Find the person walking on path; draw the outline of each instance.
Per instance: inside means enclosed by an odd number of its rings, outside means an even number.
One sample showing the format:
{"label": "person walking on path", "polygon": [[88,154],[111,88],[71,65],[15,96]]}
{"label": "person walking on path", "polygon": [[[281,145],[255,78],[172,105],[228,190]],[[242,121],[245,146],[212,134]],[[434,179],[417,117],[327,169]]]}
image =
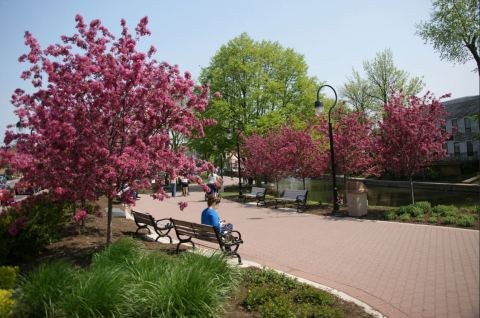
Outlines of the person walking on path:
{"label": "person walking on path", "polygon": [[210,172],[210,173],[208,176],[208,180],[207,185],[210,189],[209,195],[217,196],[218,191],[221,185],[221,178],[214,172]]}
{"label": "person walking on path", "polygon": [[180,177],[180,182],[182,190],[183,197],[189,195],[189,181],[187,177],[183,176]]}
{"label": "person walking on path", "polygon": [[175,197],[176,195],[176,182],[177,184],[176,179],[178,178],[173,178],[173,176],[170,180],[171,191],[172,197]]}

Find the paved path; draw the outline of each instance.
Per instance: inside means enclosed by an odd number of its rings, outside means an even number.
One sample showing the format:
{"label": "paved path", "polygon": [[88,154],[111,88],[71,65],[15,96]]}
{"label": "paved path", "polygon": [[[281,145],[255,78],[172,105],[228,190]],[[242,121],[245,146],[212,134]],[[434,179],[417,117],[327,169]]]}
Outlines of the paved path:
{"label": "paved path", "polygon": [[[223,200],[219,208],[220,216],[232,223],[241,232],[245,242],[240,250],[242,258],[268,266],[337,289],[366,303],[389,317],[479,317],[479,231],[420,225],[316,216],[278,209],[258,208],[254,205],[246,205]],[[190,196],[173,198],[160,202],[143,195],[134,209],[149,212],[157,218],[172,217],[199,222],[201,212],[206,205],[201,192],[192,192]],[[179,201],[187,201],[189,205],[183,212],[178,209]]]}

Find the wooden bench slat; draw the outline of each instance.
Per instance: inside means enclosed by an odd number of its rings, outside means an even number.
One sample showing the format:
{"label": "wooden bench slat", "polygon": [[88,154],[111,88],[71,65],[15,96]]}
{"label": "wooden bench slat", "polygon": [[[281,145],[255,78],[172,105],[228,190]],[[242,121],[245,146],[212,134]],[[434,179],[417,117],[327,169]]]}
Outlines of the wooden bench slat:
{"label": "wooden bench slat", "polygon": [[278,202],[293,202],[297,203],[297,213],[299,210],[301,204],[305,210],[306,209],[306,205],[308,192],[307,190],[300,190],[286,189],[282,194],[280,197],[274,198],[275,202],[275,207],[277,207]]}
{"label": "wooden bench slat", "polygon": [[236,256],[238,259],[240,265],[241,263],[241,258],[237,251],[242,242],[241,235],[238,231],[232,231],[239,237],[233,241],[226,244],[223,239],[213,226],[189,222],[175,219],[170,219],[175,229],[179,242],[176,249],[178,254],[180,245],[183,243],[191,243],[195,248],[195,243],[191,240],[194,239],[218,244],[221,250],[229,255]]}
{"label": "wooden bench slat", "polygon": [[244,201],[245,203],[247,198],[252,198],[257,199],[257,207],[262,201],[266,206],[265,200],[266,192],[266,188],[258,187],[252,187],[251,190],[251,192],[243,195]]}
{"label": "wooden bench slat", "polygon": [[150,234],[148,226],[152,227],[157,235],[156,241],[161,237],[168,237],[171,244],[173,239],[168,235],[172,227],[171,221],[162,219],[162,222],[166,221],[166,224],[161,224],[157,227],[157,221],[153,217],[153,216],[147,213],[144,213],[132,210],[132,214],[135,222],[138,227],[135,234],[138,234],[139,230],[143,229],[147,229]]}

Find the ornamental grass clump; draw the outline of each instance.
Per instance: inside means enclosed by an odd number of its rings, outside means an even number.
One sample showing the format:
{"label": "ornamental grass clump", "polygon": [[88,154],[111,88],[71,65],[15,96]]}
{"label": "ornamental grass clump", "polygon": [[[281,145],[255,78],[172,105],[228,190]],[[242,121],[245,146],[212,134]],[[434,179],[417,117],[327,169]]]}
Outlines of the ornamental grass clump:
{"label": "ornamental grass clump", "polygon": [[89,268],[82,270],[77,270],[71,265],[59,262],[44,264],[39,269],[23,279],[18,292],[19,303],[15,310],[18,317],[44,316],[51,317],[218,317],[222,312],[224,303],[229,292],[238,285],[240,276],[238,269],[228,265],[225,257],[218,253],[210,257],[189,253],[179,256],[173,256],[158,252],[151,252],[142,248],[139,242],[132,239],[122,239],[113,244],[107,250],[95,255]]}

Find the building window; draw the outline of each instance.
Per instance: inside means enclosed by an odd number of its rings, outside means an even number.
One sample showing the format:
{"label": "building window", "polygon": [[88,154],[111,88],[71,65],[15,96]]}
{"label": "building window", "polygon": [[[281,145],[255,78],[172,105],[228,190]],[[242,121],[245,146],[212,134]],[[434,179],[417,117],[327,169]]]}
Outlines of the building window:
{"label": "building window", "polygon": [[451,119],[451,130],[452,134],[453,134],[458,132],[458,128],[457,119]]}
{"label": "building window", "polygon": [[467,149],[467,156],[473,156],[473,143],[471,141],[467,141],[466,143]]}
{"label": "building window", "polygon": [[466,117],[464,119],[465,128],[465,132],[471,132],[471,119]]}
{"label": "building window", "polygon": [[456,157],[460,156],[460,143],[454,143],[454,156]]}

